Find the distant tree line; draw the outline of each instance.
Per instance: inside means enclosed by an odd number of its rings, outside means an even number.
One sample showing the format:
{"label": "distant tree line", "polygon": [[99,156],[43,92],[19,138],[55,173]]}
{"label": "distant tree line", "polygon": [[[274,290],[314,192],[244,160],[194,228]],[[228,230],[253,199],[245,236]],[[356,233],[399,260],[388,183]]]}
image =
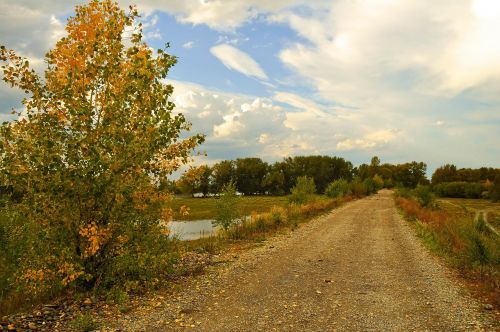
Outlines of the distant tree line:
{"label": "distant tree line", "polygon": [[171,190],[178,193],[189,194],[199,193],[205,196],[220,193],[224,185],[231,182],[235,184],[237,191],[246,195],[287,195],[295,185],[298,178],[305,177],[313,179],[316,187],[316,192],[322,194],[332,182],[342,179],[349,182],[362,182],[368,179],[381,182],[383,187],[404,186],[413,188],[420,184],[428,184],[429,182],[426,177],[426,164],[422,162],[412,162],[394,165],[386,163],[381,164],[379,157],[373,157],[370,164],[364,164],[354,168],[352,163],[340,157],[315,155],[311,156],[288,157],[274,163],[268,163],[258,158],[242,158],[234,160],[224,160],[212,166],[205,165],[187,170],[179,180],[165,184],[171,186]]}
{"label": "distant tree line", "polygon": [[483,167],[475,169],[467,168],[462,168],[458,169],[454,164],[447,164],[436,169],[432,176],[431,180],[432,188],[435,194],[441,197],[470,198],[490,198],[496,201],[500,200],[500,168],[491,168]]}

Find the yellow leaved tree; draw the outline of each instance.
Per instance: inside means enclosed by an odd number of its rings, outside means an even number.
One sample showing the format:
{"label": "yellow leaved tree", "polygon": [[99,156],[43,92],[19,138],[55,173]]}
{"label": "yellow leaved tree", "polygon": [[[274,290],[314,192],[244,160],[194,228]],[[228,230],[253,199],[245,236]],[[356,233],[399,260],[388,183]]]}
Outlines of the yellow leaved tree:
{"label": "yellow leaved tree", "polygon": [[167,203],[171,195],[157,184],[190,160],[193,151],[205,139],[200,135],[187,136],[190,125],[182,114],[174,112],[174,105],[170,100],[174,88],[163,81],[177,59],[162,49],[153,52],[143,40],[137,10],[133,6],[126,12],[111,0],[94,1],[76,8],[75,16],[69,18],[66,28],[67,33],[45,57],[47,68],[43,76],[39,76],[25,59],[1,45],[0,53],[4,81],[26,92],[23,109],[15,120],[3,124],[0,129],[0,184],[16,193],[18,198],[8,200],[8,208],[15,213],[19,225],[30,224],[40,232],[36,259],[23,260],[15,280],[40,291],[53,280],[65,285],[71,283],[91,287],[99,284],[116,282],[119,278],[141,279],[165,255],[161,234],[162,220],[171,216]]}

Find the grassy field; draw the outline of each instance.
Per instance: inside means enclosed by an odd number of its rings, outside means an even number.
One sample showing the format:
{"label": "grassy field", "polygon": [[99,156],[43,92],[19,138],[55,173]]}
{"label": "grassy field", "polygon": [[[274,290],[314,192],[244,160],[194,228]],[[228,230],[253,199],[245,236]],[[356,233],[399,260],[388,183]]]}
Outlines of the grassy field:
{"label": "grassy field", "polygon": [[[187,220],[212,219],[216,216],[216,206],[217,198],[198,198],[184,197],[176,196],[171,204],[174,211],[174,220]],[[288,202],[288,198],[285,196],[244,196],[246,197],[241,197],[240,208],[243,215],[249,215],[253,212],[259,213],[268,211],[273,206],[279,206],[284,207]],[[179,210],[182,205],[189,207],[189,215],[183,216],[179,214]]]}
{"label": "grassy field", "polygon": [[488,200],[480,199],[473,199],[451,198],[438,198],[437,201],[439,205],[439,208],[451,214],[460,216],[461,215],[468,215],[472,216],[479,212],[483,211],[487,213],[487,218],[489,223],[499,230],[500,226],[500,203],[494,203]]}

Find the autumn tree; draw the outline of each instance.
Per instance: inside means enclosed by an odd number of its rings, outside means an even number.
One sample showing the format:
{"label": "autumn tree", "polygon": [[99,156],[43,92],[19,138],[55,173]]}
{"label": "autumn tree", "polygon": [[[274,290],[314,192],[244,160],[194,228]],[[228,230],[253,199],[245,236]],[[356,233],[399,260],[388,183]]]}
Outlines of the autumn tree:
{"label": "autumn tree", "polygon": [[[42,261],[24,261],[18,280],[47,282],[51,277],[65,285],[83,279],[88,286],[106,279],[107,274],[117,274],[120,266],[128,271],[122,273],[133,276],[136,270],[161,261],[160,257],[148,257],[141,246],[152,246],[161,239],[156,238],[145,241],[144,234],[159,234],[162,229],[161,221],[169,220],[171,213],[166,204],[170,194],[157,184],[190,159],[191,152],[204,140],[199,134],[181,140],[180,135],[191,127],[182,114],[175,113],[171,97],[174,88],[163,81],[177,58],[167,53],[166,48],[153,51],[143,42],[141,24],[137,22],[138,12],[133,6],[127,13],[111,0],[94,0],[86,5],[76,7],[75,15],[69,18],[66,28],[67,33],[45,57],[47,68],[42,78],[30,66],[29,62],[2,45],[0,52],[4,81],[26,93],[23,110],[17,113],[17,119],[2,125],[0,129],[0,182],[22,195],[20,202],[10,201],[12,207],[25,223],[40,225],[49,253]],[[122,257],[128,257],[132,260],[127,262]]]}
{"label": "autumn tree", "polygon": [[201,193],[205,196],[209,193],[210,185],[210,180],[212,171],[211,168],[206,165],[203,165],[198,167],[191,167],[183,173],[179,180],[176,183],[177,189],[182,193],[191,195],[195,193]]}

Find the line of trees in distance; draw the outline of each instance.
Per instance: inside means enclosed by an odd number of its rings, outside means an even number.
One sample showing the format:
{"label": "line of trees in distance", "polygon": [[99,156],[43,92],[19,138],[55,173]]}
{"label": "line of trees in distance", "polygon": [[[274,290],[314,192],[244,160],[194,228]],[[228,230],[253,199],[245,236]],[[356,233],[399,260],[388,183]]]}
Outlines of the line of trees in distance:
{"label": "line of trees in distance", "polygon": [[176,193],[205,196],[219,193],[225,184],[231,182],[235,183],[237,191],[245,195],[284,195],[289,194],[299,177],[305,176],[313,179],[318,193],[324,193],[328,185],[335,180],[344,179],[348,181],[358,180],[363,181],[368,178],[372,178],[376,176],[383,181],[385,187],[402,186],[413,188],[420,184],[429,184],[426,174],[426,163],[414,161],[400,164],[381,163],[379,158],[375,156],[371,160],[370,164],[363,164],[355,168],[352,163],[340,157],[315,155],[312,156],[304,156],[288,157],[273,163],[268,163],[256,157],[222,161],[211,166],[205,165],[190,169],[183,174],[179,180],[163,183]]}
{"label": "line of trees in distance", "polygon": [[483,167],[475,169],[467,168],[458,168],[452,164],[447,164],[436,169],[432,176],[431,180],[432,188],[436,195],[443,197],[466,198],[489,198],[495,201],[500,201],[500,168],[491,168]]}

